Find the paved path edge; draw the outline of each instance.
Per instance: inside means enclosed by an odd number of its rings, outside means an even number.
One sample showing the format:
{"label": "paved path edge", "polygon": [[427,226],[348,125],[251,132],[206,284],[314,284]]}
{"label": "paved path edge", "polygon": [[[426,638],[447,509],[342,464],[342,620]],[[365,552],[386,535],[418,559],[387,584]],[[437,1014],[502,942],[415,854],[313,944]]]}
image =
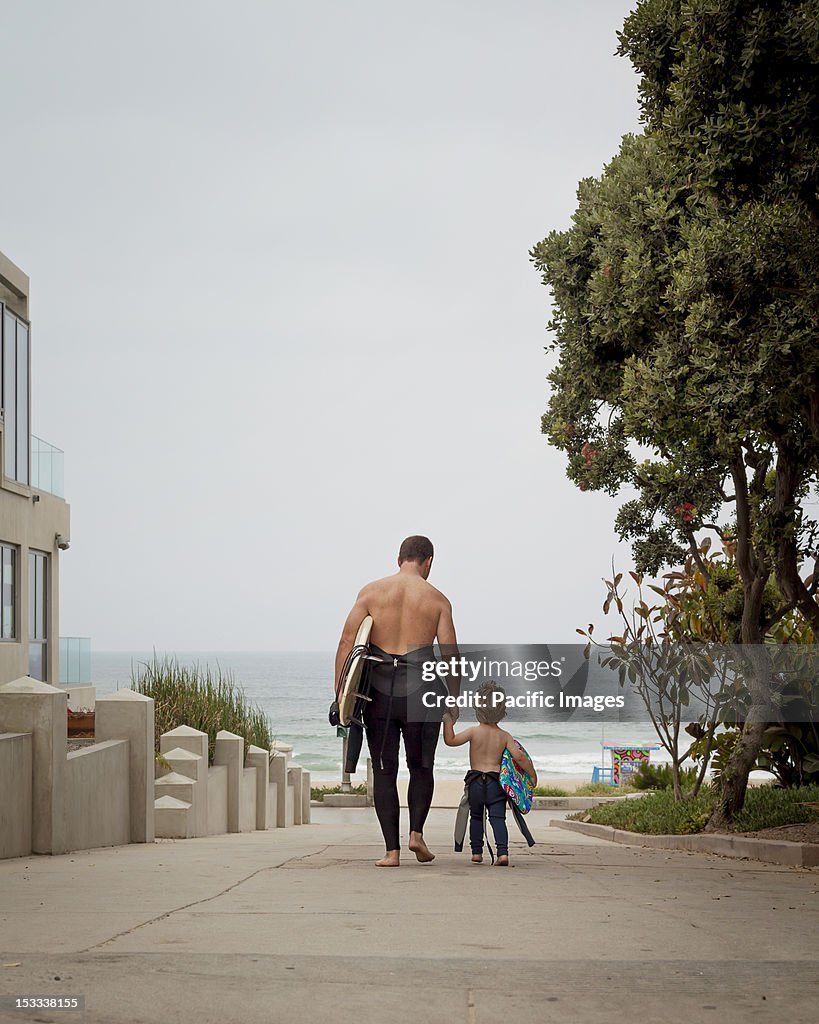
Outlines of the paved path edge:
{"label": "paved path edge", "polygon": [[609,841],[658,849],[669,849],[716,854],[721,856],[752,859],[768,863],[799,867],[819,867],[819,845],[722,834],[664,835],[642,834],[586,822],[551,819],[550,825]]}

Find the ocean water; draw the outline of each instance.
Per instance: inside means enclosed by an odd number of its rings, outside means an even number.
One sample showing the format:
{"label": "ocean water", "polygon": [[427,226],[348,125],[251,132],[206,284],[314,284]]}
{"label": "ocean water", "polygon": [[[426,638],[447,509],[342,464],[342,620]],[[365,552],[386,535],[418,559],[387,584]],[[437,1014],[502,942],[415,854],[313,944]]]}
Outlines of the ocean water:
{"label": "ocean water", "polygon": [[[326,718],[332,696],[333,652],[200,652],[173,651],[180,663],[205,665],[231,672],[250,700],[264,710],[271,720],[275,739],[294,745],[294,757],[319,780],[340,778],[342,742]],[[620,723],[527,721],[506,725],[529,751],[540,776],[552,776],[558,785],[560,776],[591,776],[593,766],[601,764],[601,743],[656,743],[651,726]],[[131,685],[132,672],[151,659],[154,652],[91,652],[92,681],[100,695]],[[436,775],[461,779],[468,766],[468,753],[465,747],[447,748],[440,739],[436,757]],[[363,781],[366,768],[366,755],[363,751],[355,781]],[[461,714],[461,724],[472,721],[471,711]],[[663,760],[661,751],[652,755],[652,760]]]}

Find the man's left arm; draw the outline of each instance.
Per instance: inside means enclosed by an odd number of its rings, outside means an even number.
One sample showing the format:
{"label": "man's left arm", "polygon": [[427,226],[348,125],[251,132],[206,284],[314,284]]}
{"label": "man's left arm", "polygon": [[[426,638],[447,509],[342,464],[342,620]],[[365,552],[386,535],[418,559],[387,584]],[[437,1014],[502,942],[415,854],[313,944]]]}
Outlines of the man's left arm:
{"label": "man's left arm", "polygon": [[[459,657],[451,603],[444,597],[444,605],[440,614],[437,629],[437,635],[442,660],[449,661]],[[451,696],[457,698],[460,694],[460,679],[457,670],[448,674],[447,685]],[[453,722],[457,721],[459,714],[457,705],[447,710]]]}

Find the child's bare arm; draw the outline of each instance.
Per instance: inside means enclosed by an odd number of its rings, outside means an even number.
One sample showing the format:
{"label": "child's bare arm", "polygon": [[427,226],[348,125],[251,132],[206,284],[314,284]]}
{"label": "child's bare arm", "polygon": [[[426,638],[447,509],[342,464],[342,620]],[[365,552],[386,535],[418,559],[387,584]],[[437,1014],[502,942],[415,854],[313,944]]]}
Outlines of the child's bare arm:
{"label": "child's bare arm", "polygon": [[510,752],[514,761],[531,779],[533,786],[537,784],[537,773],[531,760],[518,743],[511,735],[507,733],[506,745]]}
{"label": "child's bare arm", "polygon": [[447,713],[443,718],[443,723],[444,741],[447,746],[457,746],[468,742],[474,729],[468,728],[456,735],[452,721]]}

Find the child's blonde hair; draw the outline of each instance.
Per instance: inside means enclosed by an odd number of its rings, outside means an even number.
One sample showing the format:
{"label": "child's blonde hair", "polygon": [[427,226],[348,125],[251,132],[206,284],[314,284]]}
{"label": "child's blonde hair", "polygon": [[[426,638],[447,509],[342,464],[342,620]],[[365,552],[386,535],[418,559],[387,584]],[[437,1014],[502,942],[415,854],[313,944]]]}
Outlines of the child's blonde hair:
{"label": "child's blonde hair", "polygon": [[[507,712],[506,705],[506,695],[504,690],[492,681],[487,681],[477,690],[476,697],[475,715],[479,723],[486,724],[496,724],[506,717]],[[492,696],[500,693],[500,698]]]}

